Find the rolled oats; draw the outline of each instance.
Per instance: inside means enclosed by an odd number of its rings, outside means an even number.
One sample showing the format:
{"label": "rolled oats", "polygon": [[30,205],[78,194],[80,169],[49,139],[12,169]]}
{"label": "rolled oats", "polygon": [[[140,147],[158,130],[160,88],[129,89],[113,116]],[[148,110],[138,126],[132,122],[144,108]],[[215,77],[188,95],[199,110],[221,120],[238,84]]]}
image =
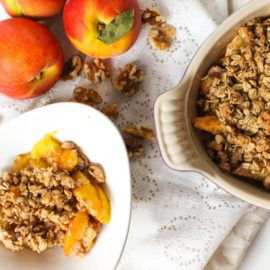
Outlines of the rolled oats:
{"label": "rolled oats", "polygon": [[[77,166],[71,171],[63,170],[54,166],[48,166],[40,168],[29,164],[24,168],[17,171],[5,171],[0,179],[0,206],[1,210],[0,235],[0,242],[7,248],[13,251],[17,251],[28,248],[39,253],[51,247],[64,247],[64,241],[69,225],[77,214],[82,208],[74,193],[75,189],[85,183],[85,178],[82,183],[74,180],[73,175],[79,169],[83,171],[88,171],[97,182],[104,183],[105,177],[102,166],[90,163],[89,159],[81,152],[77,145],[72,142],[67,141],[60,144],[62,149],[67,150],[76,151],[79,157]],[[91,248],[100,230],[101,223],[89,215],[87,231],[82,239],[78,241],[75,251],[77,255],[82,256]],[[82,211],[86,211],[85,207]]]}
{"label": "rolled oats", "polygon": [[[269,18],[256,18],[239,28],[237,36],[227,45],[226,49],[225,56],[217,61],[208,71],[205,77],[202,78],[200,96],[198,102],[198,106],[200,117],[195,118],[192,122],[194,126],[211,134],[206,140],[207,151],[213,160],[217,162],[224,171],[240,176],[250,178],[263,183],[264,187],[270,189],[270,107],[270,66],[270,51]],[[209,128],[210,123],[206,120],[217,116],[218,125],[223,127],[217,135],[214,129]]]}
{"label": "rolled oats", "polygon": [[105,174],[101,166],[97,164],[91,164],[88,168],[88,172],[96,181],[100,183],[104,183],[105,181]]}

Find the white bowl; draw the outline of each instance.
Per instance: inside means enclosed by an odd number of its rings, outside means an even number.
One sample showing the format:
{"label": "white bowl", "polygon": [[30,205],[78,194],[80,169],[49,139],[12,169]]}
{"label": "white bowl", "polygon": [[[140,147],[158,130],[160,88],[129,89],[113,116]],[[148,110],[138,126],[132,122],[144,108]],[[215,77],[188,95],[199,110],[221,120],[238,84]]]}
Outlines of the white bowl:
{"label": "white bowl", "polygon": [[88,106],[75,103],[56,103],[58,104],[49,105],[26,113],[5,124],[0,127],[0,141],[1,145],[0,162],[0,174],[4,170],[9,168],[16,155],[20,153],[29,152],[34,144],[46,134],[58,130],[55,136],[61,140],[71,140],[80,146],[83,152],[89,157],[91,161],[102,164],[106,175],[106,182],[111,204],[112,212],[111,220],[109,224],[104,226],[92,250],[83,258],[79,258],[74,255],[70,257],[65,257],[61,248],[54,248],[40,254],[30,251],[23,251],[13,253],[0,245],[0,268],[6,270],[50,270],[54,269],[61,270],[111,270],[115,269],[121,256],[126,240],[129,228],[131,208],[131,182],[130,177],[129,162],[126,149],[122,138],[118,130],[108,118],[98,111]]}
{"label": "white bowl", "polygon": [[197,133],[191,125],[191,119],[196,116],[196,104],[199,92],[200,81],[208,69],[220,56],[223,53],[226,46],[236,34],[239,27],[246,22],[255,17],[270,15],[270,0],[256,0],[247,5],[232,15],[213,32],[202,46],[201,46],[192,60],[181,82],[173,89],[160,96],[155,103],[155,120],[157,135],[162,156],[167,165],[176,170],[185,171],[195,171],[205,176],[228,192],[243,200],[253,204],[270,210],[270,193],[261,188],[240,180],[228,174],[223,173],[219,168],[209,157],[206,153],[205,149]]}

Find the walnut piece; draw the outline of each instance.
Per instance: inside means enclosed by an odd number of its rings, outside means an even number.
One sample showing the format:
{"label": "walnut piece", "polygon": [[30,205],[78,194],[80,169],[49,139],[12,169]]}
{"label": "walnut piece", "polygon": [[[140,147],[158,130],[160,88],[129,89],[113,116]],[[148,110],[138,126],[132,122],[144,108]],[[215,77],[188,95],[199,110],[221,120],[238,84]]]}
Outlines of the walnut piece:
{"label": "walnut piece", "polygon": [[142,16],[142,21],[143,23],[158,27],[162,27],[165,26],[166,22],[166,18],[165,17],[160,15],[160,13],[153,7],[151,6],[149,7],[143,11]]}
{"label": "walnut piece", "polygon": [[143,126],[139,128],[134,125],[133,125],[123,128],[123,132],[125,133],[141,139],[145,139],[151,141],[152,141],[156,138],[155,137],[153,130],[149,128]]}
{"label": "walnut piece", "polygon": [[82,68],[82,60],[80,56],[78,55],[74,55],[65,65],[63,71],[62,78],[63,80],[67,80],[74,79],[79,76],[79,74]]}
{"label": "walnut piece", "polygon": [[110,77],[110,73],[108,69],[103,60],[99,59],[94,59],[93,62],[86,62],[83,66],[82,71],[83,69],[83,72],[90,81],[95,84],[99,83]]}
{"label": "walnut piece", "polygon": [[141,156],[143,154],[144,150],[143,146],[136,140],[134,139],[129,138],[125,138],[125,144],[127,148],[129,158]]}
{"label": "walnut piece", "polygon": [[88,168],[88,172],[96,181],[100,183],[104,183],[105,181],[105,175],[103,170],[101,166],[97,164],[93,164],[93,162]]}
{"label": "walnut piece", "polygon": [[134,95],[138,88],[139,83],[143,81],[144,76],[143,72],[138,68],[136,64],[131,63],[126,65],[120,70],[120,73],[113,83],[116,90],[123,92],[125,96],[129,97]]}
{"label": "walnut piece", "polygon": [[119,105],[111,103],[107,105],[102,108],[101,111],[103,113],[107,116],[112,120],[113,120],[113,121],[117,119],[119,115],[119,111],[118,106]]}
{"label": "walnut piece", "polygon": [[76,102],[81,103],[92,106],[93,107],[97,107],[100,103],[101,105],[102,100],[101,96],[94,90],[81,87],[78,87],[74,89],[73,94],[73,98],[70,100]]}
{"label": "walnut piece", "polygon": [[164,51],[164,50],[168,50],[171,46],[173,41],[175,38],[175,28],[174,28],[171,26],[164,26],[166,27],[158,28],[152,28],[149,33],[149,41],[153,48]]}

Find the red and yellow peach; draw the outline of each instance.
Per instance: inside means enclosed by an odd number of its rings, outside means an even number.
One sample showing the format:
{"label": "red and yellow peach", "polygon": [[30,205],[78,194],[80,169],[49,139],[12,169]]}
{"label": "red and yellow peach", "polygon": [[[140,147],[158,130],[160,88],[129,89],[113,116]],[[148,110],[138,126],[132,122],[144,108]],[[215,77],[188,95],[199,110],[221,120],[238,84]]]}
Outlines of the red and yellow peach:
{"label": "red and yellow peach", "polygon": [[61,75],[63,67],[63,53],[60,45],[58,41],[46,27],[37,23],[38,22],[23,18],[12,18],[0,22],[0,91],[10,97],[18,99],[25,99],[38,96],[47,91],[52,87]]}
{"label": "red and yellow peach", "polygon": [[[137,0],[114,0],[110,1],[102,0],[69,0],[65,5],[63,17],[66,33],[73,45],[80,51],[90,56],[97,58],[107,58],[121,54],[128,50],[135,42],[140,32],[141,26],[141,12]],[[100,34],[99,24],[106,25],[110,23],[116,16],[125,11],[130,9],[134,9],[134,22],[130,31],[125,35],[113,43],[108,45],[98,38]]]}
{"label": "red and yellow peach", "polygon": [[30,18],[39,19],[43,19],[48,18],[54,16],[60,12],[63,8],[66,0],[0,0],[0,1],[8,14],[13,17],[21,16]]}

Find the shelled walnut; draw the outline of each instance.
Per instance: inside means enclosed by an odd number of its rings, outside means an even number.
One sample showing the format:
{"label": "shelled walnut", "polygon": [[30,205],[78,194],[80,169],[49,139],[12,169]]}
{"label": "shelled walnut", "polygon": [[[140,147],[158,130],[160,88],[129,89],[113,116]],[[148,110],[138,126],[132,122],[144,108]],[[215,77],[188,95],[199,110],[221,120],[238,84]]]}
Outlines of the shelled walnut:
{"label": "shelled walnut", "polygon": [[83,72],[86,76],[91,82],[96,84],[101,82],[108,78],[110,78],[110,73],[104,61],[100,59],[94,59],[93,62],[88,62],[84,63],[83,68],[82,67]]}
{"label": "shelled walnut", "polygon": [[93,107],[97,107],[100,103],[101,105],[102,100],[101,96],[94,90],[81,87],[78,87],[74,89],[73,94],[73,98],[70,100],[76,102],[81,103],[92,106]]}
{"label": "shelled walnut", "polygon": [[105,114],[107,116],[112,120],[116,120],[118,118],[119,114],[119,109],[117,104],[111,103],[106,105],[101,109],[101,112]]}
{"label": "shelled walnut", "polygon": [[82,59],[79,55],[75,55],[65,63],[62,75],[62,79],[65,80],[74,79],[79,76],[80,73],[82,68]]}
{"label": "shelled walnut", "polygon": [[171,26],[164,26],[166,27],[158,28],[152,28],[149,33],[149,41],[153,48],[160,50],[167,50],[171,47],[172,43],[175,38],[175,28],[174,28]]}
{"label": "shelled walnut", "polygon": [[165,26],[166,22],[166,18],[160,14],[158,10],[151,6],[150,6],[143,11],[142,16],[142,21],[143,23],[158,27],[162,27]]}
{"label": "shelled walnut", "polygon": [[125,138],[125,144],[127,148],[129,158],[141,156],[143,154],[144,150],[144,149],[142,145],[138,140],[131,138]]}
{"label": "shelled walnut", "polygon": [[139,128],[134,125],[130,125],[132,126],[128,126],[124,128],[123,127],[123,132],[125,133],[141,139],[145,139],[151,141],[152,141],[156,138],[155,137],[153,130],[149,128],[141,126],[140,128]]}
{"label": "shelled walnut", "polygon": [[116,90],[123,92],[125,96],[129,97],[134,95],[135,93],[138,89],[139,83],[143,81],[144,75],[142,71],[138,68],[136,64],[131,63],[126,65],[120,70],[120,73],[113,83]]}

